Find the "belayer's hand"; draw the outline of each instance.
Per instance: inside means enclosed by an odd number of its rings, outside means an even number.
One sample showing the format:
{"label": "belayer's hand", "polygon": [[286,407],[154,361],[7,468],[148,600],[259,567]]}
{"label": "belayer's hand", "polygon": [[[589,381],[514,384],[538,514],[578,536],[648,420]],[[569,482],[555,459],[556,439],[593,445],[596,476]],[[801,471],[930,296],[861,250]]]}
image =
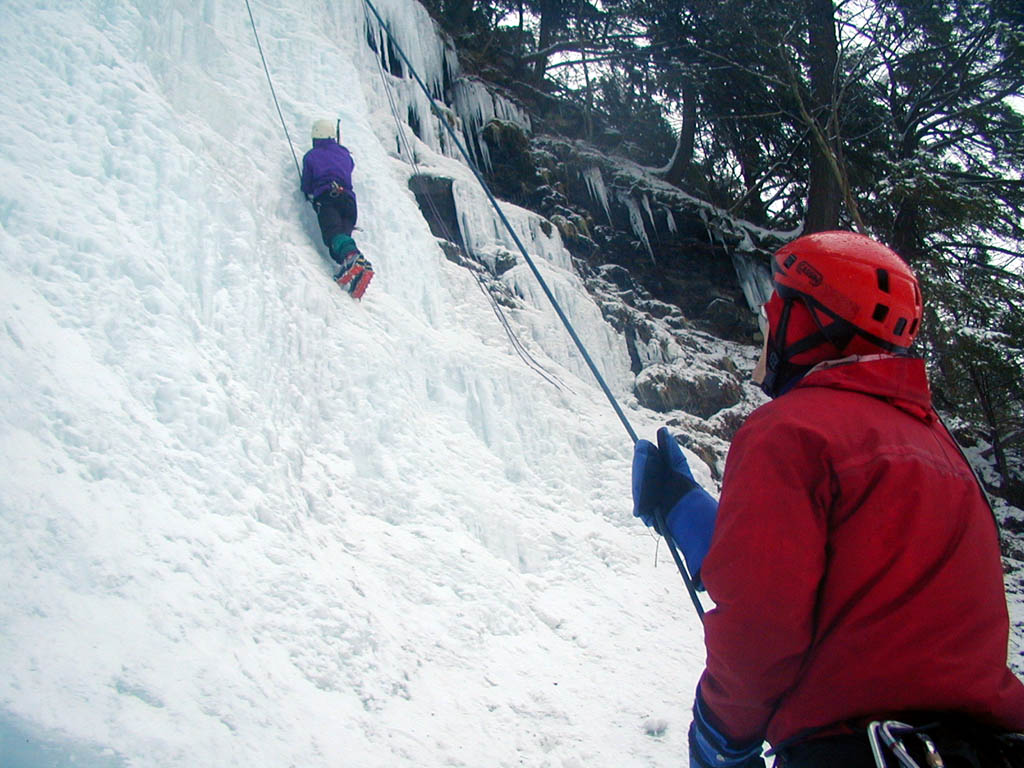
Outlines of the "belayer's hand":
{"label": "belayer's hand", "polygon": [[764,768],[765,764],[761,756],[762,746],[761,740],[744,743],[734,742],[711,722],[707,707],[704,703],[698,685],[693,711],[694,718],[689,730],[689,751],[691,768]]}
{"label": "belayer's hand", "polygon": [[717,509],[717,502],[695,482],[682,450],[667,428],[663,426],[657,433],[657,447],[645,439],[636,442],[632,468],[633,514],[662,535],[667,534],[658,527],[656,513],[660,510],[665,517],[669,534],[682,551],[691,574],[699,581],[697,574],[710,545]]}

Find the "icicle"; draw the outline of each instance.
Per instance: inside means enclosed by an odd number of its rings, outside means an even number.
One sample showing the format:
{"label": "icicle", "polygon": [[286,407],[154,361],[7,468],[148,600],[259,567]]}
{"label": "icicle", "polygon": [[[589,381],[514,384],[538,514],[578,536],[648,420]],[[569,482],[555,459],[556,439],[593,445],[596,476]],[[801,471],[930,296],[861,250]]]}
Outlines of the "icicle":
{"label": "icicle", "polygon": [[731,256],[735,270],[740,282],[741,288],[751,310],[755,311],[770,298],[773,288],[770,272],[767,267],[757,261],[748,253],[733,251]]}
{"label": "icicle", "polygon": [[592,198],[601,203],[608,219],[610,225],[612,220],[607,192],[599,166],[593,166],[584,170],[582,175]]}
{"label": "icicle", "polygon": [[490,170],[490,159],[487,146],[482,134],[483,128],[490,122],[497,119],[514,124],[527,133],[532,132],[532,125],[528,114],[520,106],[501,95],[490,90],[483,82],[471,77],[461,77],[454,83],[453,96],[454,108],[461,120],[471,146],[484,168]]}
{"label": "icicle", "polygon": [[667,225],[668,229],[671,233],[676,234],[678,230],[677,224],[673,213],[671,209],[665,207],[664,211],[666,216]]}
{"label": "icicle", "polygon": [[434,94],[441,95],[443,81],[444,63],[447,57],[442,37],[437,32],[436,26],[425,9],[419,4],[396,4],[392,8],[390,3],[382,3],[378,8],[385,20],[389,32],[423,80]]}
{"label": "icicle", "polygon": [[[458,180],[453,184],[453,194],[462,236],[467,248],[473,255],[487,260],[497,250],[511,255],[517,251],[517,247],[495,212],[476,185]],[[502,209],[516,233],[530,254],[567,271],[573,271],[571,255],[565,247],[558,229],[537,214],[507,203],[501,203]]]}
{"label": "icicle", "polygon": [[642,199],[643,207],[647,214],[649,220],[652,226],[652,230],[656,233],[657,229],[656,223],[652,212],[649,195],[645,194]]}
{"label": "icicle", "polygon": [[652,248],[646,231],[640,206],[630,193],[620,193],[618,197],[628,210],[630,222],[633,231],[642,241],[651,258],[652,262],[655,260]]}
{"label": "icicle", "polygon": [[[374,15],[367,13],[366,22],[369,36],[379,41],[377,55],[389,79],[388,85],[396,102],[399,116],[431,150],[454,158],[458,153],[425,96],[411,77],[407,67],[388,42],[389,34],[401,49],[429,90],[439,101],[443,100],[446,81],[457,76],[458,68],[457,53],[438,29],[424,8],[418,4],[395,3],[383,0],[376,5],[387,26],[387,32],[382,28]],[[394,73],[401,71],[403,76]]]}

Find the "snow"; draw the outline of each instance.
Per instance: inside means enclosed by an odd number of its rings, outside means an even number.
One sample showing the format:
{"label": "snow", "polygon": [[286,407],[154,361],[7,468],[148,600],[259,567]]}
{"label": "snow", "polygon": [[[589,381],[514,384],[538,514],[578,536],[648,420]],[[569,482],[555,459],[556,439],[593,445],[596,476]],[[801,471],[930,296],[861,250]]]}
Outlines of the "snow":
{"label": "snow", "polygon": [[[692,691],[703,663],[702,632],[671,560],[629,512],[630,440],[521,263],[505,276],[529,307],[509,315],[522,341],[570,387],[559,390],[522,363],[469,272],[444,260],[406,185],[412,169],[397,157],[396,129],[382,80],[360,4],[289,0],[252,7],[290,135],[301,153],[313,118],[336,115],[355,158],[361,221],[355,237],[379,272],[364,301],[355,304],[332,284],[313,214],[298,192],[294,163],[274,108],[244,6],[219,0],[66,4],[9,0],[1,27],[0,284],[3,326],[0,336],[0,583],[0,751],[7,766],[492,765],[496,766],[675,765],[683,762]],[[509,206],[509,216],[640,433],[652,436],[661,419],[632,407],[626,350],[583,289],[560,242],[531,215]],[[414,32],[422,14],[404,0],[378,3],[427,82],[437,82],[445,54]],[[463,191],[466,232],[482,249],[508,243],[473,191]],[[414,146],[421,163],[447,169],[455,163],[427,130]]]}

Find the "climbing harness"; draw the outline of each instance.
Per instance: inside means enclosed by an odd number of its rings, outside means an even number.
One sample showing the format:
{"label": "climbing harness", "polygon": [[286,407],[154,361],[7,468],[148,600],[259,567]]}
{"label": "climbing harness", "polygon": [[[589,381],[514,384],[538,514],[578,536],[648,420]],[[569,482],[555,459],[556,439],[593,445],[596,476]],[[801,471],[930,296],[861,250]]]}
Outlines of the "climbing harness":
{"label": "climbing harness", "polygon": [[[426,96],[433,112],[452,140],[483,190],[502,224],[509,234],[590,370],[634,444],[639,440],[637,435],[593,360],[506,216],[470,155],[431,93],[400,45],[394,38],[388,25],[370,0],[363,0],[365,5],[377,20],[395,50],[420,88]],[[666,535],[665,540],[683,580],[699,618],[703,621],[704,611],[692,579],[671,537]],[[658,510],[656,516],[660,531],[668,531],[664,511]]]}
{"label": "climbing harness", "polygon": [[[887,752],[893,755],[901,768],[944,768],[945,764],[933,741],[923,730],[899,721],[872,721],[867,730],[870,745],[877,768],[891,768],[886,758]],[[919,741],[925,756],[924,766],[911,756],[904,742],[904,737],[913,736]]]}
{"label": "climbing harness", "polygon": [[301,185],[301,179],[302,175],[296,153],[281,110],[265,56],[261,45],[249,0],[245,0],[250,20],[251,25],[269,86],[283,129],[291,151],[299,179]]}

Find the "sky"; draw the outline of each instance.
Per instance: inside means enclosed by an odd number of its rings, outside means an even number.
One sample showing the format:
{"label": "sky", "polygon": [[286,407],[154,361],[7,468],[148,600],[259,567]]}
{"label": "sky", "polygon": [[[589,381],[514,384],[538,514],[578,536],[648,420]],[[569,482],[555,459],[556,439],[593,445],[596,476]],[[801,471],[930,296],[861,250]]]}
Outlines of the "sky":
{"label": "sky", "polygon": [[[551,375],[543,376],[523,361],[471,272],[446,260],[407,187],[412,168],[392,114],[430,113],[409,79],[382,78],[359,3],[293,0],[251,4],[284,119],[278,119],[244,4],[220,0],[53,3],[46,0],[5,0],[0,21],[0,273],[0,586],[0,766],[533,766],[684,766],[689,710],[705,656],[700,625],[668,553],[630,513],[630,439],[523,262],[501,277],[523,306],[505,313],[518,341]],[[313,119],[339,117],[344,142],[355,155],[360,218],[355,238],[378,274],[359,303],[336,288],[312,211],[299,192],[293,149],[301,158]],[[557,235],[531,213],[506,205],[504,209],[639,435],[651,437],[666,418],[636,405],[625,342],[602,318]],[[405,133],[419,170],[453,177],[463,236],[485,260],[513,249],[471,176],[442,135]],[[429,85],[440,81],[446,50],[431,36],[425,11],[407,0],[375,3]],[[466,123],[516,113],[470,89],[459,110]],[[710,469],[690,453],[696,478],[714,490]],[[756,350],[739,351],[737,365],[749,368]]]}

